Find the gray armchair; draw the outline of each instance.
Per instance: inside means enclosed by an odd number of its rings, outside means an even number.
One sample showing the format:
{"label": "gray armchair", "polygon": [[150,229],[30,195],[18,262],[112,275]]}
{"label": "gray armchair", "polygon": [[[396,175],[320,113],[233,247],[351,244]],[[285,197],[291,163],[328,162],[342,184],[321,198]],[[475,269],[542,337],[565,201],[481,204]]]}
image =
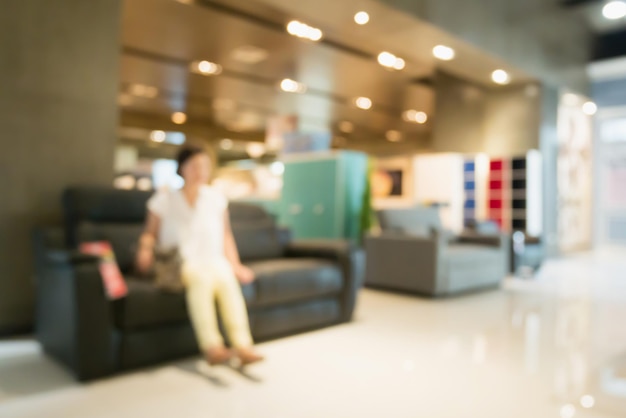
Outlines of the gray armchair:
{"label": "gray armchair", "polygon": [[409,292],[433,296],[440,296],[497,286],[507,274],[509,259],[509,240],[507,235],[498,233],[485,235],[474,232],[467,232],[457,236],[442,228],[437,209],[417,207],[408,209],[383,210],[378,213],[382,232],[376,235],[371,235],[366,238],[366,275],[365,284],[369,286]]}

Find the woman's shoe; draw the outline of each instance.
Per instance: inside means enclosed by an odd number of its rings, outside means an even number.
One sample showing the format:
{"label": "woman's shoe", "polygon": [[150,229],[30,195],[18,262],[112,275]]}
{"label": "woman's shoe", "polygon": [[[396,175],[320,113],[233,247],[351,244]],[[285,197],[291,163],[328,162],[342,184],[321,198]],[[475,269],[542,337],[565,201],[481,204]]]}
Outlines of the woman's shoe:
{"label": "woman's shoe", "polygon": [[224,364],[228,362],[233,358],[233,354],[230,350],[223,346],[219,347],[215,347],[210,349],[205,352],[205,358],[210,365],[212,366]]}
{"label": "woman's shoe", "polygon": [[260,362],[264,360],[263,356],[257,353],[251,348],[245,348],[236,350],[236,355],[239,359],[241,363],[241,366],[246,366],[251,364]]}

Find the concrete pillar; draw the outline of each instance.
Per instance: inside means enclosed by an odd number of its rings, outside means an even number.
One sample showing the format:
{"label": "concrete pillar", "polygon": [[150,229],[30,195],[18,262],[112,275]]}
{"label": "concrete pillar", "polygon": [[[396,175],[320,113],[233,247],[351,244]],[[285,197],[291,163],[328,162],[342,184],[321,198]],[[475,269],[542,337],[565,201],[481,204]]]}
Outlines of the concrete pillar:
{"label": "concrete pillar", "polygon": [[38,224],[60,222],[60,194],[67,185],[82,183],[111,185],[113,175],[113,160],[118,114],[116,100],[118,85],[121,0],[3,0],[0,16],[0,322],[0,334],[27,329],[32,325],[34,300],[32,255],[30,238],[33,227]]}
{"label": "concrete pillar", "polygon": [[467,82],[445,74],[439,73],[435,79],[434,89],[436,93],[435,116],[432,135],[431,151],[442,152],[475,153],[484,152],[483,146],[484,142],[484,123],[486,116],[487,94],[485,90]]}

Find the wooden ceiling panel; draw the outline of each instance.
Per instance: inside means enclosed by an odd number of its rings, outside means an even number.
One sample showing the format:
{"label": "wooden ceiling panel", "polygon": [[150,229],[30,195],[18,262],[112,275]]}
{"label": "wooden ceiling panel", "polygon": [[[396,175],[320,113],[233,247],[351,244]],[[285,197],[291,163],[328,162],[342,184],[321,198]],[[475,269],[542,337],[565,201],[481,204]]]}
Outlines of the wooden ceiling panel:
{"label": "wooden ceiling panel", "polygon": [[[404,110],[413,108],[430,113],[434,111],[434,94],[429,86],[413,82],[432,74],[432,66],[407,57],[407,70],[399,72],[387,70],[376,63],[377,46],[385,36],[375,37],[361,33],[348,40],[334,25],[343,20],[346,26],[352,21],[347,6],[342,15],[329,15],[329,22],[319,24],[328,31],[329,41],[320,43],[306,42],[288,35],[283,27],[291,17],[288,12],[254,1],[196,0],[195,5],[182,4],[173,0],[126,0],[123,21],[120,100],[125,112],[152,114],[165,120],[172,112],[183,111],[197,123],[204,123],[235,132],[258,132],[264,130],[269,116],[279,114],[297,114],[306,126],[336,130],[341,120],[354,123],[354,133],[339,133],[349,138],[369,138],[376,141],[383,140],[386,132],[391,129],[403,131],[408,138],[423,138],[429,132],[430,124],[420,125],[403,121],[401,117]],[[190,72],[189,63],[199,60],[209,60],[223,66],[223,74],[207,77]],[[238,48],[251,46],[266,52],[267,56],[257,63],[240,62],[233,54]],[[278,86],[282,78],[290,78],[306,84],[309,90],[303,95],[281,92]],[[380,30],[399,33],[408,30],[409,20],[399,18],[378,24]],[[158,88],[158,96],[151,99],[131,95],[132,86],[139,84]],[[373,108],[367,111],[356,108],[353,100],[361,95],[373,100]],[[317,4],[329,8],[332,2],[325,1]],[[241,12],[232,12],[235,6]]]}

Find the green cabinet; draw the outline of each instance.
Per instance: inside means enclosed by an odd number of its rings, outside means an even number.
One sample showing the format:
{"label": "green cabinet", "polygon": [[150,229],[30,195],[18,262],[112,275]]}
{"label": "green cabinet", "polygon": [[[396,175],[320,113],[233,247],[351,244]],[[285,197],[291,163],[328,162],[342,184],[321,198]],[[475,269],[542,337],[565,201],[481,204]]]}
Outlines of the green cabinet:
{"label": "green cabinet", "polygon": [[360,219],[367,178],[367,155],[356,152],[335,152],[331,153],[293,156],[285,160],[284,184],[280,204],[280,222],[292,230],[295,238],[346,238],[358,240],[360,236]]}

